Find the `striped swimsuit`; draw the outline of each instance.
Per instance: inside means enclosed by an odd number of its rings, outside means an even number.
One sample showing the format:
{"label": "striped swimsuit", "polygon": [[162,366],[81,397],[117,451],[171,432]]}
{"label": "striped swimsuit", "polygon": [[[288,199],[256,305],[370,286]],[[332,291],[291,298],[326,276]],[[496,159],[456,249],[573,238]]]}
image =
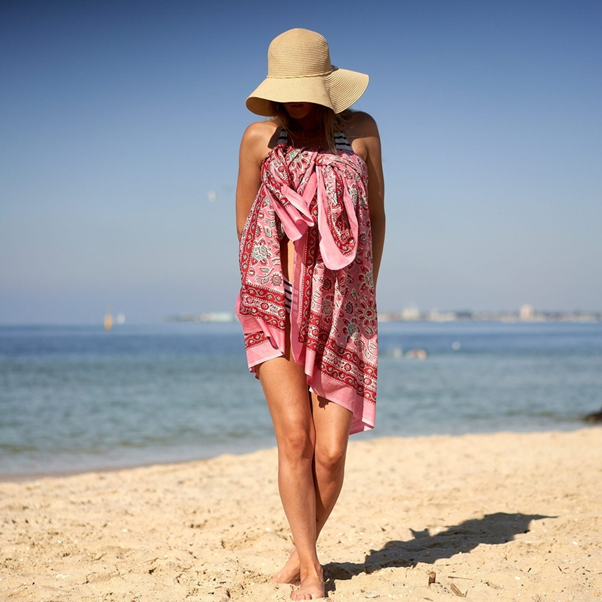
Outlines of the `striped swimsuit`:
{"label": "striped swimsuit", "polygon": [[[334,138],[335,136],[335,146],[338,151],[346,151],[353,152],[353,149],[351,145],[343,132],[336,132]],[[283,127],[280,131],[278,141],[277,139],[277,144],[287,144],[288,140],[288,135],[286,130]]]}

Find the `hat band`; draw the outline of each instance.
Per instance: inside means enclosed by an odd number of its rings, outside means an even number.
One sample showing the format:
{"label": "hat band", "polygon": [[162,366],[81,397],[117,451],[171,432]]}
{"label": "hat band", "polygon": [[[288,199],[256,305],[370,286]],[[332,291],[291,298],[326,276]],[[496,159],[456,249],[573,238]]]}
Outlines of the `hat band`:
{"label": "hat band", "polygon": [[321,77],[329,75],[333,73],[337,68],[333,66],[332,70],[319,73],[304,75],[272,75],[268,74],[266,78],[275,79],[295,79],[308,78]]}

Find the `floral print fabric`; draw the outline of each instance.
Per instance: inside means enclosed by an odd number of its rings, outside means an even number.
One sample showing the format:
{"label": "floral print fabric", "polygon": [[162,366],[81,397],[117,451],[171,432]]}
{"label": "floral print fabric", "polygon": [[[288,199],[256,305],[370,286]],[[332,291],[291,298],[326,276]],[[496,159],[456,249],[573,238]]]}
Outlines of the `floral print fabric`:
{"label": "floral print fabric", "polygon": [[377,311],[372,269],[372,245],[367,194],[367,167],[362,158],[355,153],[341,151],[337,153],[297,148],[279,143],[262,162],[260,188],[244,227],[239,248],[241,288],[237,301],[237,314],[242,325],[248,362],[251,372],[262,362],[282,355],[285,349],[287,318],[284,301],[284,288],[280,249],[287,240],[294,241],[293,297],[290,318],[290,342],[294,360],[304,366],[308,384],[315,393],[348,409],[353,413],[350,434],[374,427],[377,378]]}

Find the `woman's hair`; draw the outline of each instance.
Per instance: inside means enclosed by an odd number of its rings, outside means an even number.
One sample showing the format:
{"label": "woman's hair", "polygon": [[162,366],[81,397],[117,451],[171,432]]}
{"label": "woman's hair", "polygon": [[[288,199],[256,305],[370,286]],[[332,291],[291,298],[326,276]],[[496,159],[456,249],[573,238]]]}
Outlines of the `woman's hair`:
{"label": "woman's hair", "polygon": [[[324,135],[328,145],[329,150],[336,150],[335,141],[335,133],[340,132],[344,132],[354,112],[352,109],[347,109],[337,114],[330,108],[320,105],[316,105],[318,113],[318,118],[323,125]],[[274,103],[275,112],[275,119],[278,125],[286,130],[291,136],[295,134],[292,130],[293,121],[281,103]]]}

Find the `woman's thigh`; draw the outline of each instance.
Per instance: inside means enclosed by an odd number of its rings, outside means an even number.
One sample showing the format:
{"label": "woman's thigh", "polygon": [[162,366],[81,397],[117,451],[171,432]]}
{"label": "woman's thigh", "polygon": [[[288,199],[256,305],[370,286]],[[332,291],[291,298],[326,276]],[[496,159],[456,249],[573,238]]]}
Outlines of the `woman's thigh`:
{"label": "woman's thigh", "polygon": [[293,359],[283,356],[266,361],[258,367],[258,374],[274,426],[276,437],[279,443],[292,438],[296,439],[310,437],[313,443],[314,433],[311,403],[305,374],[302,366],[296,363]]}

